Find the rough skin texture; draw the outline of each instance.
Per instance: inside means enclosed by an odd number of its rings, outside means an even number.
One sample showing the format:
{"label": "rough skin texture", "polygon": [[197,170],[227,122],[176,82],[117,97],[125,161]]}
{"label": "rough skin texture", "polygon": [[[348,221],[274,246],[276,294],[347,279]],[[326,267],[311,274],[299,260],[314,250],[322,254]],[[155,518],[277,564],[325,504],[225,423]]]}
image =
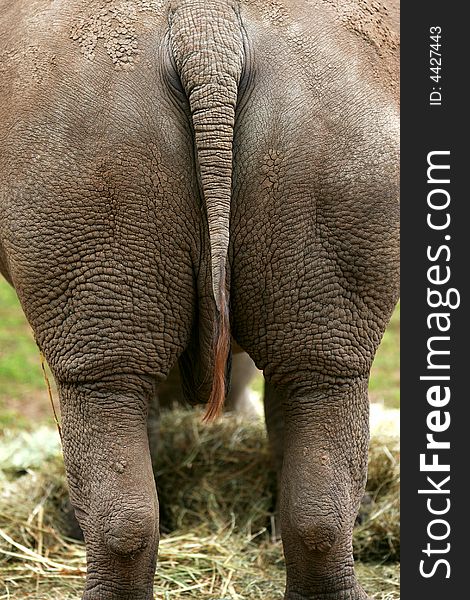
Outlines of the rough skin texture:
{"label": "rough skin texture", "polygon": [[188,393],[198,400],[207,400],[213,384],[214,331],[218,331],[225,274],[230,292],[230,318],[233,337],[265,373],[268,430],[279,474],[281,527],[287,566],[286,600],[362,600],[367,598],[354,577],[350,535],[366,478],[368,434],[367,384],[371,363],[398,295],[398,197],[397,6],[395,2],[311,0],[0,0],[0,271],[13,284],[59,386],[63,416],[64,452],[72,499],[87,542],[88,574],[83,598],[90,600],[150,600],[158,539],[158,508],[147,435],[147,415],[158,386],[180,359]]}

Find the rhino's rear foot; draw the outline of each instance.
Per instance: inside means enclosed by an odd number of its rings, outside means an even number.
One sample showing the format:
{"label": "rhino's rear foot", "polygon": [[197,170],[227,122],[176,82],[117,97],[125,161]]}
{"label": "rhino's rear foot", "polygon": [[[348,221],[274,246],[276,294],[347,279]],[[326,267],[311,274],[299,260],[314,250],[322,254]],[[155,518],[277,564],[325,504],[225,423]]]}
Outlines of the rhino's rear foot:
{"label": "rhino's rear foot", "polygon": [[370,596],[369,597],[359,584],[356,584],[355,586],[349,589],[323,593],[312,595],[306,595],[299,594],[294,591],[288,591],[284,597],[284,600],[373,600]]}

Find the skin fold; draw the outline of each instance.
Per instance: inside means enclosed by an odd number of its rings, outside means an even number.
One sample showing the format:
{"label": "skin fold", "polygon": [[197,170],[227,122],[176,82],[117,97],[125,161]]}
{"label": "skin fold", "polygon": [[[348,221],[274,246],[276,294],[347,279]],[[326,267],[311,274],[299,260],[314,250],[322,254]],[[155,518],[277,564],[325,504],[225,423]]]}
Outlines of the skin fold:
{"label": "skin fold", "polygon": [[147,425],[159,387],[179,360],[185,394],[192,401],[209,402],[208,414],[216,414],[224,397],[229,333],[265,374],[267,428],[278,472],[280,521],[287,568],[286,600],[363,600],[367,597],[354,576],[351,534],[366,480],[368,437],[367,384],[372,361],[398,296],[398,5],[367,0],[54,0],[0,0],[0,271],[16,289],[28,321],[57,381],[61,401],[64,456],[73,504],[86,541],[88,573],[83,598],[87,600],[150,600],[159,538],[158,501],[153,477]]}

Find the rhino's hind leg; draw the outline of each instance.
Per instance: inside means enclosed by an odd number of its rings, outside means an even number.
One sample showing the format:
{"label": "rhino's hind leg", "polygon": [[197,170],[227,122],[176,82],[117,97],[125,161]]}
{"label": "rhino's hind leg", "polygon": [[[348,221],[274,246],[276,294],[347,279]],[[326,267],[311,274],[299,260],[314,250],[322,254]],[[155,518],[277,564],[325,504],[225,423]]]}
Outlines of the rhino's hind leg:
{"label": "rhino's hind leg", "polygon": [[360,600],[368,598],[355,579],[352,552],[352,531],[364,489],[367,469],[368,431],[368,413],[367,380],[351,378],[340,384],[323,384],[286,396],[284,400],[285,430],[285,446],[281,482],[280,517],[287,570],[286,600]]}
{"label": "rhino's hind leg", "polygon": [[87,579],[83,598],[87,600],[148,600],[152,598],[153,581],[159,536],[158,501],[152,473],[146,426],[147,403],[155,385],[145,377],[125,374],[89,383],[71,383],[59,382],[63,420],[62,424],[64,456],[72,501],[87,544]]}

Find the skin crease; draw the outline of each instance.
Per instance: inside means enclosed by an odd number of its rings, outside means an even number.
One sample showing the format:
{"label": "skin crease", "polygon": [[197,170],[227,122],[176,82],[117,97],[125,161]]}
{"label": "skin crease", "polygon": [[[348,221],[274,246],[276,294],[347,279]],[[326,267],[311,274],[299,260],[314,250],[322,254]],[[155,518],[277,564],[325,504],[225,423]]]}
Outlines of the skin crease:
{"label": "skin crease", "polygon": [[[0,270],[13,285],[58,383],[63,417],[64,452],[71,497],[86,539],[88,574],[83,598],[87,600],[150,600],[158,541],[158,504],[152,472],[146,418],[159,384],[180,358],[188,390],[196,400],[207,400],[211,385],[213,332],[217,314],[213,288],[228,247],[227,274],[230,287],[230,318],[233,337],[265,374],[267,424],[280,481],[280,518],[287,569],[286,600],[355,600],[368,598],[354,577],[351,534],[366,478],[368,435],[367,384],[372,360],[398,296],[398,195],[397,4],[372,0],[243,0],[239,3],[226,0],[0,0]],[[194,135],[211,122],[213,127],[195,154]],[[227,185],[231,185],[229,239],[227,235]]]}

